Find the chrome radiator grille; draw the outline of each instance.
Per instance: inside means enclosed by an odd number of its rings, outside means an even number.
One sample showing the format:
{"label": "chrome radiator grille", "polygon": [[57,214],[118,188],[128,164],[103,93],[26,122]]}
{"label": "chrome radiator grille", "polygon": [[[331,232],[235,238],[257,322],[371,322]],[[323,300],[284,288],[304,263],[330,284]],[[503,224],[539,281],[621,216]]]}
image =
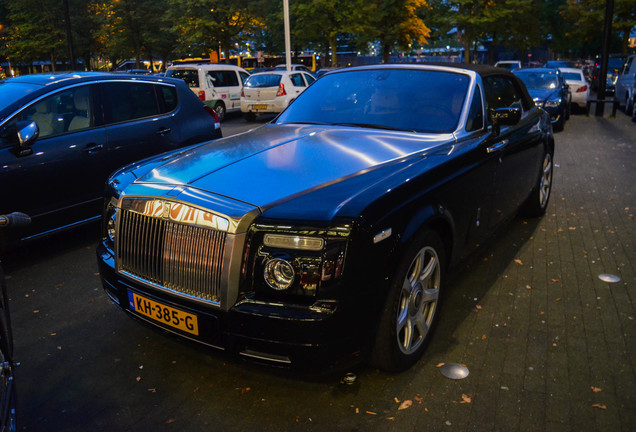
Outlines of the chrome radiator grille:
{"label": "chrome radiator grille", "polygon": [[199,226],[151,216],[133,211],[123,210],[120,216],[117,241],[118,270],[148,282],[173,291],[219,304],[221,296],[220,288],[221,284],[223,256],[226,240],[226,232]]}

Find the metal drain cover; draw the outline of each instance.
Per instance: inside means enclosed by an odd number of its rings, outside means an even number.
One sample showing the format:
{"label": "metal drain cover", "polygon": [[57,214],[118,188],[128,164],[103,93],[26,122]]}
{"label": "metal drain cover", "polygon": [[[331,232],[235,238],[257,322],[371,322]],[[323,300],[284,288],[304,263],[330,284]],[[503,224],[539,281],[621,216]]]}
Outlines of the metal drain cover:
{"label": "metal drain cover", "polygon": [[600,276],[599,274],[599,279],[605,282],[610,283],[617,283],[621,281],[621,278],[615,275],[609,274],[601,274]]}
{"label": "metal drain cover", "polygon": [[452,379],[464,379],[469,375],[469,371],[467,367],[463,365],[454,363],[448,363],[440,366],[440,372],[446,377]]}

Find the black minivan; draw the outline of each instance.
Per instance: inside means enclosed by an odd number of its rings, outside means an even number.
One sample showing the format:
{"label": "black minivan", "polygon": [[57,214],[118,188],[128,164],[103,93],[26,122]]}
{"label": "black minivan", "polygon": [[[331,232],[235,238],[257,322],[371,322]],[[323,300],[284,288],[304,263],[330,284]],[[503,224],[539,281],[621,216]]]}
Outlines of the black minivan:
{"label": "black minivan", "polygon": [[160,77],[85,72],[81,73],[39,74],[0,80],[0,210],[0,214],[17,211],[29,214],[32,219],[31,226],[14,230],[0,241],[0,247],[22,240],[28,240],[99,219],[105,182],[110,173],[122,166],[153,155],[221,137],[220,123],[216,114],[193,94],[183,80]]}

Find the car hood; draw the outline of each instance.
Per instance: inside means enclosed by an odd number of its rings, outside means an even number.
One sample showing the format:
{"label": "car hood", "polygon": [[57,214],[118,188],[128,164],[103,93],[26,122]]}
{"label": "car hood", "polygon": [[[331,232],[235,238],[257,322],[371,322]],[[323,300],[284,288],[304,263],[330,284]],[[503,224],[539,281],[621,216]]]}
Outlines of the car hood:
{"label": "car hood", "polygon": [[551,96],[555,95],[555,97],[558,93],[558,90],[556,89],[532,88],[528,88],[528,92],[533,99],[538,99],[542,101],[548,100]]}
{"label": "car hood", "polygon": [[258,207],[263,211],[276,205],[319,189],[378,171],[387,172],[386,167],[403,162],[408,158],[425,156],[441,144],[455,141],[453,134],[429,135],[347,127],[328,127],[309,125],[286,124],[282,125],[267,125],[252,131],[191,148],[171,156],[154,159],[128,169],[136,178],[133,183],[163,189],[167,186],[181,187],[185,186],[205,191]]}

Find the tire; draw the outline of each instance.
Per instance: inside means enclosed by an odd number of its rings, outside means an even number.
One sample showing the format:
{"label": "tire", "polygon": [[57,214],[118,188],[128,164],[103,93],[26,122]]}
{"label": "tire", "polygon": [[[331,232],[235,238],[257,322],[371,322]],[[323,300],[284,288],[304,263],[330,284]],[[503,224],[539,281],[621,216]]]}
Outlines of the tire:
{"label": "tire", "polygon": [[443,243],[438,235],[430,230],[425,230],[413,239],[405,251],[397,266],[381,316],[370,360],[373,366],[386,371],[395,372],[406,370],[420,359],[431,338],[439,312],[442,284],[446,259]]}
{"label": "tire", "polygon": [[245,120],[250,122],[255,120],[256,119],[256,115],[253,113],[251,112],[247,112],[243,114],[243,116]]}
{"label": "tire", "polygon": [[553,162],[553,155],[551,151],[545,151],[543,161],[537,182],[524,205],[523,205],[521,213],[525,216],[530,217],[538,217],[545,214],[551,194],[554,163]]}
{"label": "tire", "polygon": [[225,105],[221,102],[217,102],[213,108],[219,118],[220,123],[224,120],[226,113],[226,109]]}

